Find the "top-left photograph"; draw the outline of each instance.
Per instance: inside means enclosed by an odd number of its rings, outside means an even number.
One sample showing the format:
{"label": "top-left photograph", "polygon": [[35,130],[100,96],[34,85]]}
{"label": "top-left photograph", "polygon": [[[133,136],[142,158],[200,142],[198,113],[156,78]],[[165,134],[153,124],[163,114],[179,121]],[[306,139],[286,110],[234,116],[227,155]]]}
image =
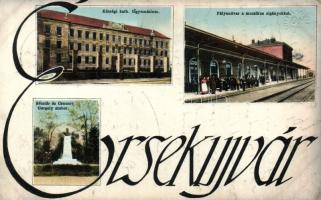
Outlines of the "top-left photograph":
{"label": "top-left photograph", "polygon": [[56,80],[52,83],[91,83],[114,84],[120,83],[171,84],[172,61],[171,56],[173,30],[172,7],[114,7],[90,6],[88,7],[80,7],[71,13],[64,9],[55,7],[37,12],[37,73],[38,75],[50,68],[58,66],[64,66],[64,73]]}

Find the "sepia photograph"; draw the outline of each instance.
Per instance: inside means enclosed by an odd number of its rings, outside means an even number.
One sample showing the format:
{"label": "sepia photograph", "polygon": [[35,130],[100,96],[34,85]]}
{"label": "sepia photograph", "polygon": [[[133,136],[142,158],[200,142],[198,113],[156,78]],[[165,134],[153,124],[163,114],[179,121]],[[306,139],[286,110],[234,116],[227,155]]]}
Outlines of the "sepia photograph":
{"label": "sepia photograph", "polygon": [[316,6],[306,6],[304,7],[270,7],[248,8],[185,8],[185,103],[248,102],[307,102],[314,101],[316,58]]}

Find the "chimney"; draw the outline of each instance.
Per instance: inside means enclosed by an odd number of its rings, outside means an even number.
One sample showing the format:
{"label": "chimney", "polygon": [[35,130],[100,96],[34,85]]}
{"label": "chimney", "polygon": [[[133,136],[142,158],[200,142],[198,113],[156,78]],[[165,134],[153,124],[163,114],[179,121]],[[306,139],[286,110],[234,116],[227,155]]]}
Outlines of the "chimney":
{"label": "chimney", "polygon": [[252,44],[255,44],[255,39],[252,39]]}

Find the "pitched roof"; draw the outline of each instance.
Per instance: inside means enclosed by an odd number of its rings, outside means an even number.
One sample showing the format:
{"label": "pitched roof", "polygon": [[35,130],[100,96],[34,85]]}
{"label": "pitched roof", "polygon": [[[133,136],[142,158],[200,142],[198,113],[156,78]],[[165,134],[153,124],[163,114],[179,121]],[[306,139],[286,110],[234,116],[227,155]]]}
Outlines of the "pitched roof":
{"label": "pitched roof", "polygon": [[[83,16],[67,13],[60,12],[49,10],[42,10],[37,13],[38,18],[39,17],[61,21],[71,23],[99,28],[106,28],[106,26],[108,26],[112,24],[112,22]],[[138,27],[133,26],[124,24],[124,31],[136,34],[147,36],[151,36],[152,33],[155,37],[157,37],[165,39],[169,39],[168,37],[161,33],[157,31],[150,29]]]}

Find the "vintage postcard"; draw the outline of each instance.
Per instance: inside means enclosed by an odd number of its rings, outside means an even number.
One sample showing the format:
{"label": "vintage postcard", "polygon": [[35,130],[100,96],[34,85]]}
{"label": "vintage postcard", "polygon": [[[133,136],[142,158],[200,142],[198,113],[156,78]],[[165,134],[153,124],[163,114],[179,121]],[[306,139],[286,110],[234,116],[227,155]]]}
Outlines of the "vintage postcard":
{"label": "vintage postcard", "polygon": [[321,114],[320,32],[321,24],[321,2],[317,0],[248,0],[244,1],[234,0],[153,0],[110,1],[98,0],[74,0],[58,1],[46,0],[24,1],[0,1],[0,39],[0,200],[32,199],[103,200],[141,200],[194,199],[247,200],[251,199],[270,200],[321,200]]}

